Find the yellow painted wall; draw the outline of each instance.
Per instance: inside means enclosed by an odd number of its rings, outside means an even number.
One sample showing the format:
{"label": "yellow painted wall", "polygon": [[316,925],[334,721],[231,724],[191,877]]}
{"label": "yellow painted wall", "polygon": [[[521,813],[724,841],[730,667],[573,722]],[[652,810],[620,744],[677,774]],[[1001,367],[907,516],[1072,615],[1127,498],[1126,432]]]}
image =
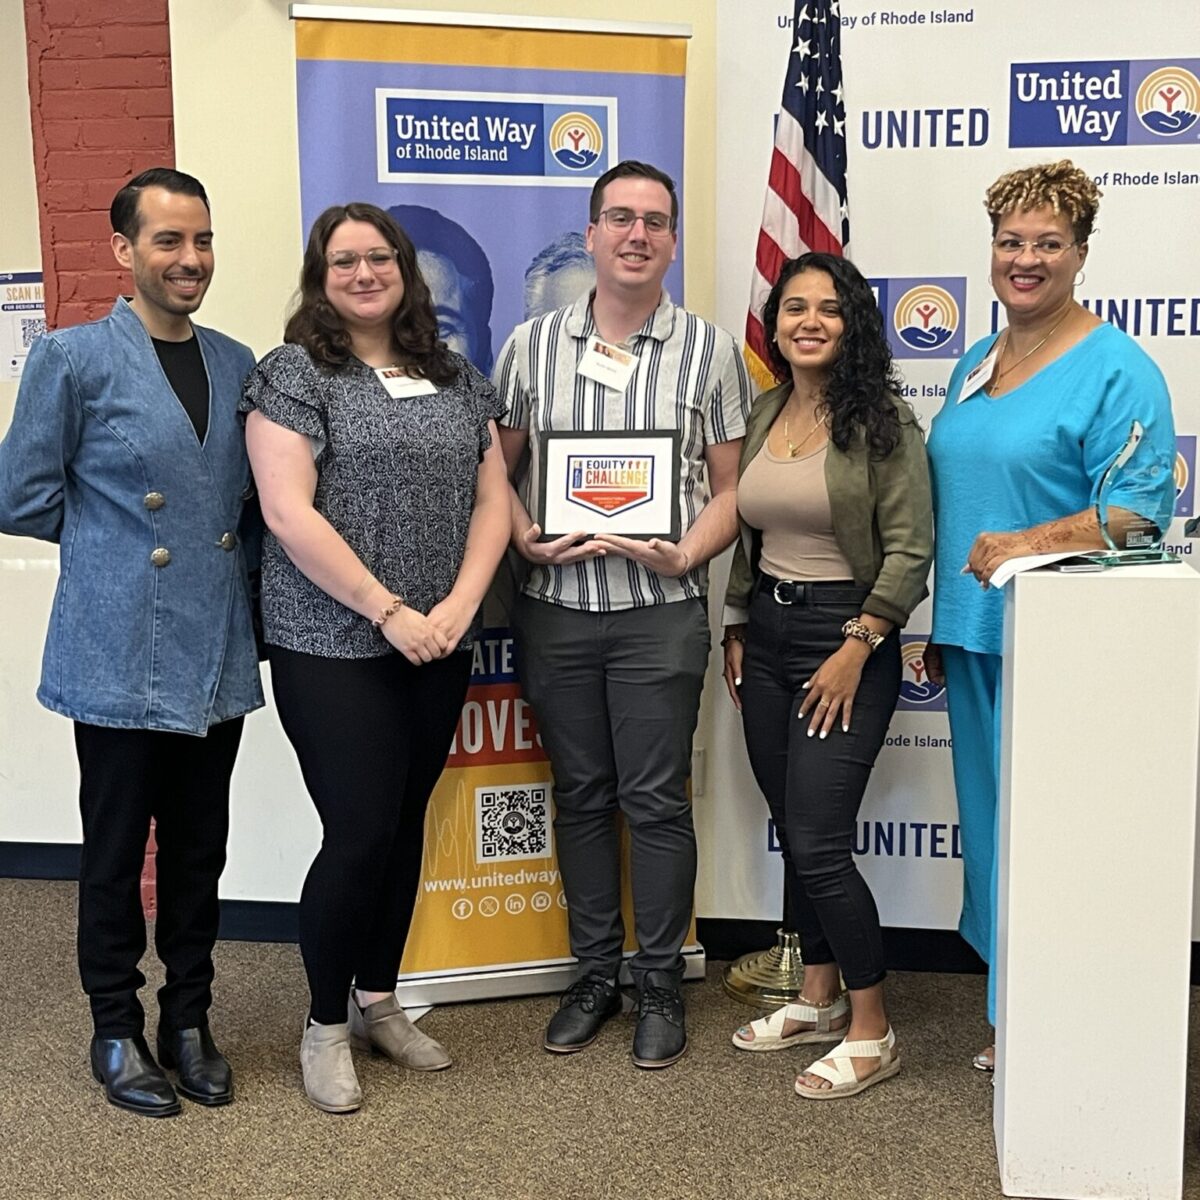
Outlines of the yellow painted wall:
{"label": "yellow painted wall", "polygon": [[[0,174],[0,271],[36,271],[41,269],[36,190],[34,175],[23,6],[17,2],[0,3],[0,146],[4,146],[4,167]],[[0,379],[0,434],[8,427],[17,390],[16,383]]]}

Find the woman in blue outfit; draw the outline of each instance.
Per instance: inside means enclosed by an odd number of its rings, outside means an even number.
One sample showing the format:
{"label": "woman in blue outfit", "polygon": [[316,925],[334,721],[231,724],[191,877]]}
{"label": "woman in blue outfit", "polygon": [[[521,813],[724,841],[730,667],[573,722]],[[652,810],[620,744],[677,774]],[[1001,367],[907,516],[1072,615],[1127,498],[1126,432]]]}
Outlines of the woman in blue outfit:
{"label": "woman in blue outfit", "polygon": [[[1173,513],[1175,440],[1169,395],[1160,370],[1129,336],[1100,320],[1075,300],[1101,195],[1086,173],[1065,160],[1007,173],[988,189],[985,204],[992,226],[991,284],[1006,314],[1006,327],[972,345],[952,374],[944,408],[933,421],[928,444],[933,481],[937,539],[933,631],[925,662],[932,680],[946,683],[964,863],[964,899],[959,931],[986,961],[993,964],[996,944],[996,837],[1003,594],[988,583],[1002,561],[1027,554],[1100,549],[1105,545],[1094,508],[1101,478],[1127,440],[1135,419],[1144,427],[1144,437],[1109,497],[1109,529],[1118,539],[1148,519],[1165,531]],[[982,1071],[994,1069],[993,1045],[973,1059]],[[991,974],[988,991],[988,1020],[995,1025],[996,981]]]}

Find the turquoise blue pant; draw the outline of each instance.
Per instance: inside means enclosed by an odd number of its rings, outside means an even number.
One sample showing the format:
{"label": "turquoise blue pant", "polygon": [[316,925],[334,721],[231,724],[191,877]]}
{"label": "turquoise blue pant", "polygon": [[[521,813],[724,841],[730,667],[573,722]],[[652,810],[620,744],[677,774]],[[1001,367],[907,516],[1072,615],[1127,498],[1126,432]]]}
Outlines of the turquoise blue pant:
{"label": "turquoise blue pant", "polygon": [[[996,918],[999,770],[1002,656],[978,653],[952,646],[942,646],[953,751],[953,770],[958,804],[963,862],[963,906],[958,930],[990,967],[995,964],[997,928]],[[989,968],[987,1001],[989,1023],[996,1023],[996,995],[995,972]]]}

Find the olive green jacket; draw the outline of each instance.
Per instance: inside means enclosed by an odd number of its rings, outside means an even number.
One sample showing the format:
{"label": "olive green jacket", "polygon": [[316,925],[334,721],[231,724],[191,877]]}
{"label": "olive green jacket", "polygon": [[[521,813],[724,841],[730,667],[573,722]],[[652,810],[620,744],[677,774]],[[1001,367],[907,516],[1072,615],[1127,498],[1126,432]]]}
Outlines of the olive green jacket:
{"label": "olive green jacket", "polygon": [[[825,471],[835,538],[853,572],[855,584],[871,588],[862,611],[903,626],[918,603],[928,595],[927,581],[933,557],[932,509],[927,457],[922,432],[909,405],[893,397],[901,418],[902,437],[896,448],[883,460],[871,458],[862,429],[845,452],[829,442]],[[741,535],[735,549],[725,600],[723,625],[742,624],[747,620],[761,546],[761,534],[741,521]],[[793,385],[787,381],[756,398],[749,416],[739,464],[739,477],[760,450]]]}

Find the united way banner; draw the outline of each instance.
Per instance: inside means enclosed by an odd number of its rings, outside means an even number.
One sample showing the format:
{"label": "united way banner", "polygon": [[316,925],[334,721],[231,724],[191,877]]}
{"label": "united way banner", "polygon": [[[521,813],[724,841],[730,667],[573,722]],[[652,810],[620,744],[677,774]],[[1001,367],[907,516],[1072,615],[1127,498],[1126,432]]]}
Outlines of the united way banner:
{"label": "united way banner", "polygon": [[[652,162],[673,176],[682,199],[685,39],[651,34],[411,23],[382,19],[376,21],[299,19],[295,28],[302,221],[305,232],[328,205],[367,200],[391,212],[413,240],[446,342],[486,373],[513,326],[571,302],[591,287],[595,276],[584,242],[590,192],[598,177],[624,157]],[[564,896],[553,845],[550,771],[529,704],[521,697],[508,631],[493,627],[477,642],[471,686],[446,770],[432,798],[425,830],[423,872],[401,972],[400,990],[415,1004],[505,991],[498,975],[524,974],[513,991],[557,988],[570,963]],[[682,258],[667,274],[666,289],[683,300]],[[626,950],[634,947],[631,906],[625,881]]]}
{"label": "united way banner", "polygon": [[[593,284],[592,262],[583,245],[590,190],[598,177],[624,157],[654,162],[675,179],[682,200],[685,39],[667,36],[374,21],[301,19],[296,22],[297,86],[302,216],[305,231],[324,207],[353,200],[369,201],[391,211],[416,244],[421,270],[432,290],[445,340],[486,372],[511,329],[524,320],[569,303]],[[682,258],[669,271],[665,284],[674,298],[683,300]]]}
{"label": "united way banner", "polygon": [[[957,0],[931,5],[881,5],[870,0],[841,0],[839,7],[853,260],[872,283],[908,399],[926,429],[945,401],[948,376],[965,349],[1005,321],[988,282],[990,228],[982,203],[986,187],[1004,171],[1069,157],[1091,175],[1104,194],[1077,300],[1136,339],[1162,369],[1172,392],[1177,427],[1176,512],[1167,543],[1187,562],[1197,562],[1196,455],[1200,400],[1195,381],[1200,337],[1200,273],[1194,231],[1200,204],[1200,31],[1192,5],[1095,6],[1015,0],[1003,5]],[[929,681],[922,657],[931,622],[924,603],[904,630],[901,700],[860,813],[855,849],[886,925],[952,929],[958,922],[961,874],[945,692]],[[789,53],[801,51],[789,0],[718,0],[717,320],[740,329],[745,311],[782,80]],[[778,918],[783,872],[767,811],[747,766],[741,731],[714,673],[707,729],[708,780],[696,814],[701,857],[698,911],[703,916]]]}

